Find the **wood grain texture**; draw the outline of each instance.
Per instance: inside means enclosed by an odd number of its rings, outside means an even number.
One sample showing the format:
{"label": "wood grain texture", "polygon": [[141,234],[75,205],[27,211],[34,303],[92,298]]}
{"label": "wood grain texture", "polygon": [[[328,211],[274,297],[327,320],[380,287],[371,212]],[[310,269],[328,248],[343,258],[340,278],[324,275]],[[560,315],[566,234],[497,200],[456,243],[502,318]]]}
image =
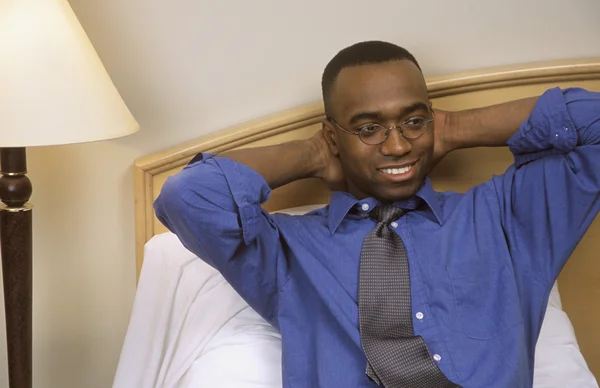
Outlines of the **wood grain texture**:
{"label": "wood grain texture", "polygon": [[[152,204],[167,177],[176,173],[198,152],[220,152],[237,148],[276,144],[295,139],[307,138],[318,130],[323,116],[323,106],[321,102],[311,104],[236,126],[136,160],[135,165],[136,237],[138,277],[142,265],[144,244],[153,236],[166,231],[153,214]],[[427,80],[430,96],[435,108],[454,110],[473,108],[541,94],[546,89],[557,86],[566,87],[577,86],[600,92],[600,58],[583,60],[576,60],[498,68],[431,78]],[[597,219],[588,232],[559,277],[559,286],[564,308],[573,323],[581,349],[593,373],[600,378],[600,277],[600,223]],[[450,190],[464,192],[473,186],[489,179],[494,174],[501,174],[512,162],[512,156],[506,148],[477,148],[454,152],[442,161],[430,177],[437,191]],[[296,206],[327,202],[330,194],[320,181],[304,179],[274,190],[265,208],[270,211]]]}

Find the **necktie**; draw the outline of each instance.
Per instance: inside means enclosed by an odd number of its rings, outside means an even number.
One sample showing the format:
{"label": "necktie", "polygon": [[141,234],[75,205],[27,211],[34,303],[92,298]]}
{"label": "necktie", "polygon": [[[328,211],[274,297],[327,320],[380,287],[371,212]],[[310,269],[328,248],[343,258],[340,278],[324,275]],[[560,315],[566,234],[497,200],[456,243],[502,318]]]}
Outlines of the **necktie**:
{"label": "necktie", "polygon": [[433,360],[422,337],[413,334],[409,265],[406,249],[402,240],[390,227],[390,223],[398,219],[403,213],[402,209],[389,205],[382,205],[372,210],[369,215],[378,222],[374,230],[367,235],[363,243],[360,260],[359,291],[359,316],[361,343],[368,361],[366,371],[367,375],[379,385],[389,388],[461,388],[447,379]]}

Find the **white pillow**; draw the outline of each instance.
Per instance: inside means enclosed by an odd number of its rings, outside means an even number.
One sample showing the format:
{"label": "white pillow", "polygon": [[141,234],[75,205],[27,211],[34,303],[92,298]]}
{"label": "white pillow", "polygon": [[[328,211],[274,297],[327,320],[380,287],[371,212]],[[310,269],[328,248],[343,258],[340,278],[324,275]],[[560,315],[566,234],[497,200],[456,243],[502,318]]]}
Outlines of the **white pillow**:
{"label": "white pillow", "polygon": [[580,351],[572,325],[567,315],[563,310],[557,283],[555,283],[551,292],[545,317],[536,348],[534,372],[534,388],[599,388],[597,383]]}
{"label": "white pillow", "polygon": [[[281,388],[281,339],[279,333],[271,327],[249,307],[241,311],[237,308],[227,311],[224,306],[239,306],[239,300],[234,303],[230,299],[241,298],[234,292],[227,291],[219,295],[212,295],[212,301],[204,300],[205,306],[194,306],[207,312],[216,313],[220,318],[221,326],[209,331],[217,333],[199,353],[197,358],[186,373],[179,387],[197,388],[204,387],[252,388]],[[534,373],[534,388],[599,388],[579,350],[572,325],[562,309],[558,288],[555,284],[552,290],[545,319],[536,350],[536,359]],[[278,211],[282,213],[300,215],[324,205],[312,205]],[[174,239],[168,239],[168,243],[181,244]],[[204,332],[197,331],[194,335],[205,336]],[[206,271],[215,271],[205,263]],[[178,251],[182,247],[172,247],[172,252]]]}
{"label": "white pillow", "polygon": [[194,388],[216,388],[220,387],[235,388],[282,388],[281,361],[281,335],[249,307],[233,317],[221,327],[218,334],[212,338],[209,345],[193,363],[185,377],[187,383],[179,387]]}

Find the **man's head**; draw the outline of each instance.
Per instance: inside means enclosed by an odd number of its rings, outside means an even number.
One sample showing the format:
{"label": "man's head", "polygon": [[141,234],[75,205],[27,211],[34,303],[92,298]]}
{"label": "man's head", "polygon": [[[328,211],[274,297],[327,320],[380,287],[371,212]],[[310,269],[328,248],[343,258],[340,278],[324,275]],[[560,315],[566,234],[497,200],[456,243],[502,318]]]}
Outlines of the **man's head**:
{"label": "man's head", "polygon": [[[327,118],[324,122],[325,135],[332,152],[340,158],[348,189],[356,198],[374,197],[383,201],[391,201],[409,198],[417,192],[424,178],[433,153],[433,124],[427,121],[433,118],[425,82],[417,61],[408,51],[391,43],[372,41],[358,43],[342,50],[329,62],[324,71],[322,81],[323,96]],[[412,138],[403,137],[398,128],[387,131],[387,137],[381,144],[365,144],[378,142],[367,138],[379,128],[373,124],[391,127],[403,125],[405,135]],[[386,129],[381,129],[377,138],[382,140]],[[353,135],[362,130],[363,136]]]}

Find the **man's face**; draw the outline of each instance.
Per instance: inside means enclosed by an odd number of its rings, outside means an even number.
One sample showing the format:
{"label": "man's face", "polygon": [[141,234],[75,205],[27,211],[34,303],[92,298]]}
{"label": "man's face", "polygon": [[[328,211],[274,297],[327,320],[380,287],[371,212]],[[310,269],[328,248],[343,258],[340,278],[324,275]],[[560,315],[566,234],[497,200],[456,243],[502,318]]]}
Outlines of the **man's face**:
{"label": "man's face", "polygon": [[[344,68],[340,73],[333,87],[330,98],[331,116],[339,125],[353,133],[366,124],[380,124],[388,127],[397,126],[412,118],[432,118],[426,85],[423,77],[416,65],[409,61],[403,60]],[[391,130],[386,140],[380,145],[367,145],[357,136],[345,132],[332,123],[325,120],[325,134],[333,154],[339,155],[349,193],[360,199],[372,197],[385,202],[410,198],[417,192],[424,178],[433,153],[433,123],[429,124],[426,132],[417,139],[407,139],[396,129]]]}

